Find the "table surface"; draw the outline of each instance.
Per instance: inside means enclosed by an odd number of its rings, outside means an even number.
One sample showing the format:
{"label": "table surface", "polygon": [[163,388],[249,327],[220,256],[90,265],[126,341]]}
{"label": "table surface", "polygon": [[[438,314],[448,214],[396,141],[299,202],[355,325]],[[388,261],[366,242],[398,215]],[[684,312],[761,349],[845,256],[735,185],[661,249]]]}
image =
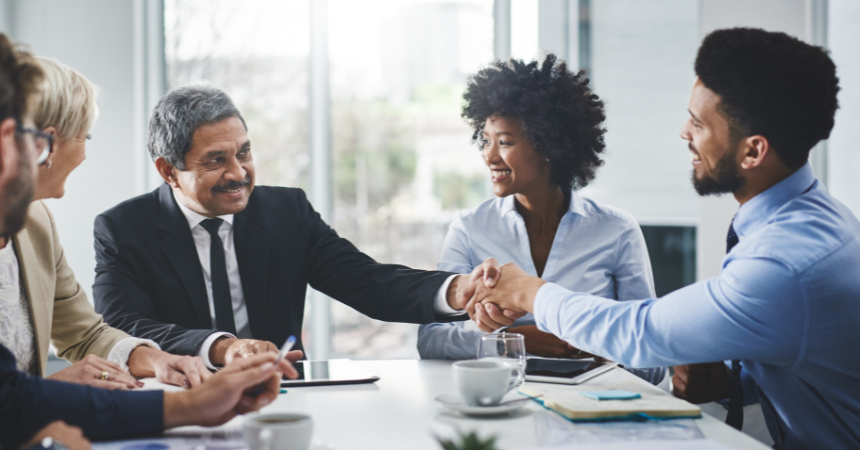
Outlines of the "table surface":
{"label": "table surface", "polygon": [[[542,407],[532,401],[511,416],[484,418],[470,418],[448,410],[434,400],[437,395],[454,392],[450,361],[427,360],[356,361],[381,379],[374,384],[291,388],[261,412],[296,412],[308,414],[314,419],[314,440],[334,450],[361,449],[402,449],[406,443],[411,450],[438,450],[442,447],[435,441],[435,436],[450,438],[458,431],[477,431],[483,438],[495,434],[499,450],[538,446],[534,416]],[[737,449],[768,449],[764,445],[706,414],[695,422],[706,437]],[[659,389],[623,370],[616,368],[605,374],[588,381],[583,384],[596,386],[632,380],[639,382],[643,389]],[[146,387],[153,388],[158,385],[149,379]]]}

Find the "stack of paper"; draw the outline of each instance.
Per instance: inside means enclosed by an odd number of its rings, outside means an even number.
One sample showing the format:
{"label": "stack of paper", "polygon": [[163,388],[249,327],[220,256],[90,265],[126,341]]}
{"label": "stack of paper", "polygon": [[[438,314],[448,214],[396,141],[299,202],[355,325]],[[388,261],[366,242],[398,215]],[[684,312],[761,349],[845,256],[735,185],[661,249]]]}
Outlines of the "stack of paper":
{"label": "stack of paper", "polygon": [[[701,417],[701,408],[656,389],[644,389],[634,381],[609,385],[591,386],[536,383],[527,383],[520,388],[520,392],[535,399],[545,406],[572,420],[603,420],[646,416],[657,418],[688,417]],[[582,391],[606,391],[617,390],[637,392],[642,396],[640,398],[625,400],[599,400],[582,395]]]}

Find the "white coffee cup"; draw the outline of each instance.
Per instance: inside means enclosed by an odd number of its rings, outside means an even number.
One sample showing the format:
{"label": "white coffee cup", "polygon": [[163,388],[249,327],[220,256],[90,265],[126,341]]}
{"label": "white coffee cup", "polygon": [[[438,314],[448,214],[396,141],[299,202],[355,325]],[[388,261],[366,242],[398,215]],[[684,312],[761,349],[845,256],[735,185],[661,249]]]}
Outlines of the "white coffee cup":
{"label": "white coffee cup", "polygon": [[269,413],[248,417],[244,423],[244,435],[246,444],[250,450],[309,450],[313,429],[313,422],[310,416],[304,414],[290,413]]}
{"label": "white coffee cup", "polygon": [[469,360],[454,362],[453,367],[454,383],[462,399],[470,406],[492,406],[498,404],[504,395],[519,384],[518,367],[506,362],[495,360]]}

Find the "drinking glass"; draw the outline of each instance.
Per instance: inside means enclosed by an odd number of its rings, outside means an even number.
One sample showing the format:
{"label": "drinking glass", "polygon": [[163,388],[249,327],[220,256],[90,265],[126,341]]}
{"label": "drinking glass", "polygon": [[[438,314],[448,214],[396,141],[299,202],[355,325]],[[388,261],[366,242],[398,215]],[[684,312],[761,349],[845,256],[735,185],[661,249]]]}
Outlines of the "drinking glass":
{"label": "drinking glass", "polygon": [[477,356],[478,360],[491,360],[503,362],[510,366],[516,377],[513,387],[517,387],[521,385],[524,380],[526,361],[526,352],[524,340],[524,336],[517,333],[492,333],[481,336]]}

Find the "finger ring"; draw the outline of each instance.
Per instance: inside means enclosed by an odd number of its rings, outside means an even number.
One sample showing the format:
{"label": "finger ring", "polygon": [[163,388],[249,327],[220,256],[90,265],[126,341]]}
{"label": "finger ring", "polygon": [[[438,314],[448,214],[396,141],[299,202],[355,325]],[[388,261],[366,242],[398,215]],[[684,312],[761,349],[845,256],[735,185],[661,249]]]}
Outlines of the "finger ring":
{"label": "finger ring", "polygon": [[101,375],[101,380],[106,381],[108,381],[110,376],[109,377],[109,373],[107,371],[103,371]]}

